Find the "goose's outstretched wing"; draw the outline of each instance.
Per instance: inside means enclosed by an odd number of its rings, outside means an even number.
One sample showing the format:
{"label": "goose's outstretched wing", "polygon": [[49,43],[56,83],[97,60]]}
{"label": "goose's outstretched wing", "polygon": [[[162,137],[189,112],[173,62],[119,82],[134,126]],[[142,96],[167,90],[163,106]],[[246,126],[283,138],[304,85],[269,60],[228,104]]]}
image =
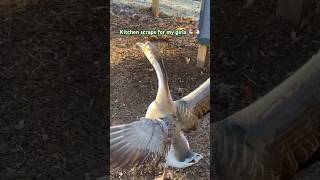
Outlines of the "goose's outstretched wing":
{"label": "goose's outstretched wing", "polygon": [[299,165],[306,162],[320,147],[320,52],[314,56],[302,67],[297,72],[266,95],[254,103],[224,120],[215,124],[211,130],[213,133],[213,144],[215,152],[213,154],[216,167],[216,174],[222,179],[237,179],[241,180],[260,179],[271,179],[269,180],[287,179],[293,176],[296,172]]}
{"label": "goose's outstretched wing", "polygon": [[190,93],[186,96],[177,101],[178,103],[183,102],[189,109],[193,109],[192,110],[197,117],[200,118],[207,112],[209,111],[210,107],[210,78],[207,79],[207,80],[196,89],[192,92]]}
{"label": "goose's outstretched wing", "polygon": [[212,141],[214,152],[212,155],[215,167],[215,172],[218,178],[229,180],[235,179],[244,180],[253,180],[257,179],[266,180],[274,180],[287,179],[293,176],[296,172],[299,165],[306,162],[320,147],[320,105],[317,109],[312,106],[302,113],[298,112],[294,117],[298,118],[285,128],[279,128],[272,138],[264,139],[265,132],[274,125],[266,123],[264,128],[260,130],[260,133],[255,132],[257,129],[253,125],[249,128],[234,123],[230,118],[234,118],[234,116],[214,124],[211,129],[212,135]]}
{"label": "goose's outstretched wing", "polygon": [[210,78],[209,78],[200,86],[192,92],[186,96],[176,101],[175,102],[177,110],[177,114],[179,117],[183,122],[183,131],[187,132],[191,130],[195,130],[197,126],[198,120],[201,118],[209,111],[210,107]]}
{"label": "goose's outstretched wing", "polygon": [[282,165],[281,159],[277,156],[273,156],[266,148],[265,150],[264,142],[258,143],[260,142],[254,143],[250,142],[250,136],[241,126],[235,125],[231,123],[227,119],[216,123],[212,127],[211,132],[213,132],[211,137],[212,141],[213,151],[212,159],[214,167],[214,173],[215,179],[232,180],[236,179],[239,180],[280,180],[281,171]]}
{"label": "goose's outstretched wing", "polygon": [[161,120],[156,120],[145,118],[141,118],[140,121],[136,121],[128,124],[117,125],[110,128],[110,164],[112,168],[119,167],[127,167],[134,166],[138,164],[142,163],[148,158],[155,158],[161,156],[164,152],[165,145],[164,142],[168,134],[168,128],[165,122]]}

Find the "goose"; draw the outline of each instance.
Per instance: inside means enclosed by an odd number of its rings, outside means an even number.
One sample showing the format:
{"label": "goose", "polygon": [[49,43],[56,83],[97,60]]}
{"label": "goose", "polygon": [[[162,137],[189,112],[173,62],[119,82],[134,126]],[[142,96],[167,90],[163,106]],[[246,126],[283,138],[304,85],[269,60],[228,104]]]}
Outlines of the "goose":
{"label": "goose", "polygon": [[[177,101],[173,101],[171,95],[168,83],[168,78],[166,70],[158,48],[150,41],[146,41],[145,43],[137,42],[136,46],[141,49],[155,70],[158,80],[158,89],[157,94],[155,99],[148,107],[145,117],[150,118],[157,118],[165,116],[169,114],[173,114],[177,113],[181,119],[189,119],[193,121],[191,122],[196,122],[209,110],[210,106],[210,78],[205,82],[197,89],[187,96]],[[166,157],[166,161],[165,166],[170,166],[178,168],[185,168],[192,165],[196,163],[204,157],[202,155],[191,151],[188,141],[184,135],[182,131],[180,131],[180,135],[174,138],[169,150],[168,156]],[[166,169],[165,167],[162,179],[166,179]],[[192,130],[196,130],[196,123],[192,129]]]}
{"label": "goose", "polygon": [[288,179],[295,175],[298,168],[302,163],[306,163],[315,152],[320,150],[320,52],[315,55],[305,64],[286,80],[276,87],[266,95],[242,110],[239,111],[223,120],[214,123],[211,129],[211,140],[213,151],[211,158],[214,166],[215,179],[219,180],[279,180]]}
{"label": "goose", "polygon": [[[191,166],[204,157],[200,154],[191,151],[188,141],[183,133],[187,133],[196,129],[199,119],[203,117],[210,109],[210,77],[200,86],[195,90],[186,96],[176,101],[173,101],[169,90],[167,74],[159,51],[153,43],[148,41],[145,43],[136,43],[137,47],[140,47],[155,70],[158,78],[158,91],[155,99],[148,107],[145,117],[138,121],[128,124],[113,126],[110,129],[111,167],[126,167],[133,164],[134,165],[144,162],[145,158],[152,154],[157,158],[160,153],[166,156],[164,172],[161,179],[166,179],[166,168],[169,166],[182,169]],[[126,156],[127,160],[119,164],[117,158],[112,157]],[[174,135],[168,135],[167,133],[161,134],[174,126]],[[165,139],[169,139],[163,137],[170,137],[169,143],[161,143]],[[160,118],[172,117],[166,120]],[[178,119],[175,121],[170,121],[169,119]],[[133,142],[139,139],[139,142]],[[127,151],[123,152],[125,147]],[[163,146],[167,144],[170,146]],[[131,154],[128,152],[135,152]],[[150,140],[149,144],[147,140]],[[168,147],[167,149],[163,147]]]}

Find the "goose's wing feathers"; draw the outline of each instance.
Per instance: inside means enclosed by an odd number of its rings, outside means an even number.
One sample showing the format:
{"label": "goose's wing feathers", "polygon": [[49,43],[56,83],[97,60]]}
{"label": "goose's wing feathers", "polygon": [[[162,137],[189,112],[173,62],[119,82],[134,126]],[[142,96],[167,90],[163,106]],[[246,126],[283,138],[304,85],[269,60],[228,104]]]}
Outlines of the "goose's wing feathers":
{"label": "goose's wing feathers", "polygon": [[[300,115],[302,117],[297,120],[292,125],[278,131],[276,135],[271,140],[261,140],[259,134],[252,134],[250,129],[241,127],[237,124],[233,124],[229,118],[214,124],[211,130],[213,134],[212,140],[214,149],[214,159],[216,167],[216,174],[223,179],[237,179],[241,180],[260,179],[264,179],[277,180],[281,178],[287,179],[296,173],[299,165],[306,162],[320,147],[320,125],[319,118],[320,112],[319,108],[310,108]],[[268,128],[267,124],[264,128]],[[228,166],[228,170],[224,168]],[[227,172],[234,172],[231,174]]]}
{"label": "goose's wing feathers", "polygon": [[302,171],[301,171],[292,178],[291,180],[317,180],[320,176],[320,161],[316,161],[318,162],[314,162],[313,164]]}
{"label": "goose's wing feathers", "polygon": [[186,96],[177,101],[177,105],[181,104],[185,104],[186,107],[188,107],[188,109],[192,110],[193,114],[198,118],[201,118],[205,113],[209,111],[210,107],[210,78],[209,78],[200,86],[192,92]]}
{"label": "goose's wing feathers", "polygon": [[254,180],[258,179],[265,180],[279,180],[280,176],[281,166],[281,161],[261,146],[264,143],[258,144],[252,144],[249,140],[250,137],[246,131],[242,127],[228,122],[228,118],[224,120],[214,124],[211,128],[211,132],[213,132],[211,137],[212,141],[213,153],[212,159],[214,166],[214,175],[218,177],[215,178],[230,180],[236,179],[239,180]]}
{"label": "goose's wing feathers", "polygon": [[[221,172],[226,166],[237,178],[228,178],[231,179],[250,179],[241,174],[251,171],[247,170],[253,165],[260,168],[260,175],[258,179],[263,179],[261,175],[270,174],[275,175],[276,179],[288,179],[298,171],[298,166],[308,161],[316,151],[320,151],[320,53],[312,58],[294,74],[263,97],[256,101],[246,108],[236,113],[224,120],[217,123],[211,131],[214,135],[213,140],[213,146],[217,148],[216,158],[217,170],[217,175],[220,167]],[[256,158],[252,161],[247,161],[248,157]],[[230,167],[237,167],[236,171],[230,168]]]}
{"label": "goose's wing feathers", "polygon": [[125,167],[134,166],[141,163],[145,162],[146,159],[152,157],[150,158],[160,157],[164,150],[164,141],[168,134],[168,129],[165,122],[161,120],[154,120],[146,118],[141,118],[140,121],[136,121],[128,124],[117,125],[110,128],[110,152],[111,156],[110,159],[110,163],[112,168],[119,167]]}
{"label": "goose's wing feathers", "polygon": [[320,147],[320,106],[312,107],[312,106],[303,110],[296,119],[289,127],[279,130],[273,138],[273,141],[269,144],[268,149],[270,149],[272,153],[277,154],[281,157],[282,161],[283,167],[282,173],[284,177],[289,177],[293,175],[297,170],[299,165],[306,162]]}

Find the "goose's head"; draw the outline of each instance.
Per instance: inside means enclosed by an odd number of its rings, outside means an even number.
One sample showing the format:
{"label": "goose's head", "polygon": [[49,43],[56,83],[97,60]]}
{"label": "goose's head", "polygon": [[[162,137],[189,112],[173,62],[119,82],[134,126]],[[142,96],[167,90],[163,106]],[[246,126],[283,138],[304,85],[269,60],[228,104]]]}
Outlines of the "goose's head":
{"label": "goose's head", "polygon": [[144,53],[147,58],[152,65],[160,65],[161,67],[162,62],[160,57],[160,53],[158,49],[152,42],[148,41],[144,42],[146,43],[142,43],[140,42],[136,43],[136,47],[140,48]]}

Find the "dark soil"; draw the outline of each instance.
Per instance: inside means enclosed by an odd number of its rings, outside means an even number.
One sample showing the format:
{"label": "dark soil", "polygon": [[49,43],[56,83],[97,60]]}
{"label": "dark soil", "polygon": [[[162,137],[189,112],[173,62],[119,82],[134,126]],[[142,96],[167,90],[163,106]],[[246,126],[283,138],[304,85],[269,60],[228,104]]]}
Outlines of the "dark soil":
{"label": "dark soil", "polygon": [[24,9],[7,8],[1,9],[0,18],[0,141],[0,169],[1,179],[94,179],[106,175],[106,153],[108,149],[106,145],[107,123],[106,118],[107,98],[107,81],[105,61],[106,57],[105,51],[106,37],[106,10],[103,3],[96,1],[73,0],[69,2],[52,0],[45,4],[30,6]]}
{"label": "dark soil", "polygon": [[[190,22],[190,19],[183,19],[162,14],[159,18],[154,18],[149,8],[141,9],[136,9],[132,7],[123,5],[112,4],[111,9],[114,14],[111,18],[111,45],[110,64],[111,68],[110,75],[111,95],[110,93],[111,125],[132,122],[145,115],[148,105],[155,99],[157,90],[157,79],[155,71],[140,49],[135,48],[135,43],[139,42],[152,41],[159,48],[168,73],[170,90],[172,95],[175,100],[184,96],[191,92],[206,80],[210,76],[209,69],[209,61],[207,61],[204,69],[195,68],[198,44],[195,35],[189,34],[183,37],[165,36],[124,36],[119,34],[119,30],[123,28],[136,30],[149,29],[174,29],[181,27],[196,29],[197,22]],[[209,179],[210,166],[209,159],[210,154],[209,125],[209,118],[205,118],[200,124],[197,131],[187,135],[192,150],[205,156],[197,164],[182,170],[171,168],[168,174],[171,179]],[[121,169],[111,170],[111,179],[140,179],[144,178],[151,179],[159,175],[163,172],[162,165],[155,167],[140,168],[142,171]]]}
{"label": "dark soil", "polygon": [[[215,88],[213,88],[215,100],[215,116],[214,121],[219,120],[245,107],[269,91],[288,77],[318,51],[320,46],[320,31],[314,32],[302,31],[300,40],[294,42],[290,35],[292,28],[289,23],[280,19],[276,14],[276,6],[268,1],[258,1],[251,9],[242,9],[243,3],[240,1],[224,1],[219,3],[214,3],[214,10],[217,15],[213,25],[214,33],[214,46],[215,58],[212,62],[215,70],[214,74],[215,78],[213,82]],[[221,94],[222,90],[228,96]],[[320,21],[317,28],[320,29]]]}
{"label": "dark soil", "polygon": [[[299,39],[295,41],[291,36],[292,26],[287,22],[279,18],[276,14],[276,5],[268,1],[257,0],[253,7],[249,9],[243,9],[243,1],[214,1],[215,20],[213,20],[214,38],[214,58],[212,62],[214,67],[213,93],[210,95],[214,97],[213,106],[214,104],[212,122],[219,121],[249,105],[260,97],[264,95],[287,78],[306,62],[313,54],[317,53],[320,47],[320,14],[314,13],[307,27],[297,32]],[[320,160],[319,158],[313,156],[313,160]]]}

